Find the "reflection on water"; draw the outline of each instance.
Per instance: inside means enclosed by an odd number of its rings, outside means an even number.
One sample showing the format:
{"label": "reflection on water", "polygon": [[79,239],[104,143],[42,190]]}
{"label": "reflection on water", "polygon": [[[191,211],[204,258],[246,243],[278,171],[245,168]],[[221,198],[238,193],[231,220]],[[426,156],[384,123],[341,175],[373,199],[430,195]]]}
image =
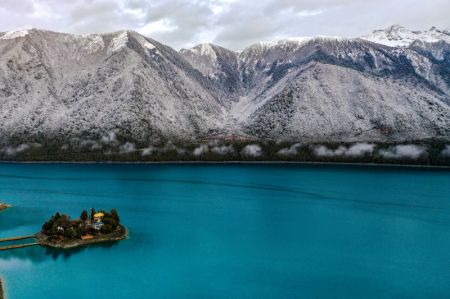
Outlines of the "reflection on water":
{"label": "reflection on water", "polygon": [[73,256],[84,251],[94,250],[98,248],[110,249],[118,245],[116,240],[111,242],[102,243],[98,244],[94,244],[87,247],[82,247],[64,250],[44,247],[39,246],[27,247],[26,248],[10,250],[1,252],[0,257],[0,265],[4,262],[13,260],[27,262],[31,262],[32,264],[36,264],[47,261],[51,259],[55,261],[59,259],[67,260]]}
{"label": "reflection on water", "polygon": [[24,261],[30,261],[34,263],[44,262],[42,261],[48,260],[48,254],[46,254],[46,250],[43,248],[36,246],[32,247],[30,247],[14,250],[10,250],[1,252],[0,255],[0,266],[2,261],[6,261],[14,259]]}
{"label": "reflection on water", "polygon": [[94,244],[87,247],[81,247],[64,250],[59,249],[47,248],[45,250],[45,255],[50,256],[55,260],[56,260],[60,257],[66,259],[68,259],[75,254],[88,250],[94,250],[97,248],[101,248],[108,249],[112,248],[116,246],[118,242],[117,241],[113,241],[111,242],[96,244]]}

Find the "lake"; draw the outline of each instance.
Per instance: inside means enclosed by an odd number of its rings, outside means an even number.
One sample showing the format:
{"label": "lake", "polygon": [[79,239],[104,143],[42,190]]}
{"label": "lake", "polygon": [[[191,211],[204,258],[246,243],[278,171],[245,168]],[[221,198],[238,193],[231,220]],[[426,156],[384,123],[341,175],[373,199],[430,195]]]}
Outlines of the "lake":
{"label": "lake", "polygon": [[3,278],[8,299],[153,298],[450,298],[450,170],[440,170],[384,167],[303,165],[158,165],[106,164],[0,164],[0,200],[12,204],[13,208],[0,213],[0,238],[35,233],[54,212],[59,211],[78,217],[81,210],[91,208],[118,209],[122,222],[130,229],[130,238],[122,242],[64,252],[35,247],[0,252],[0,274]]}

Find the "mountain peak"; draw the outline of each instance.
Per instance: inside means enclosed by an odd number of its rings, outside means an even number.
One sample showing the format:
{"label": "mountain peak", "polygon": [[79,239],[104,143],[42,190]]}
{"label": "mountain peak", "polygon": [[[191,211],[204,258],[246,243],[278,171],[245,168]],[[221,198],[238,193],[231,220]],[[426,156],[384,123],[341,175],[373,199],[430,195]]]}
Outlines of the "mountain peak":
{"label": "mountain peak", "polygon": [[230,51],[214,44],[210,43],[201,43],[189,49],[182,49],[179,51],[182,55],[186,57],[186,56],[197,57],[201,59],[205,59],[211,63],[215,64],[217,63],[218,55],[220,55],[225,51]]}
{"label": "mountain peak", "polygon": [[392,25],[385,29],[372,31],[372,34],[362,37],[362,39],[392,47],[407,47],[411,45],[414,41],[419,41],[431,43],[440,41],[444,41],[450,43],[450,36],[447,31],[440,30],[436,27],[432,26],[429,30],[423,31],[412,31],[400,25]]}
{"label": "mountain peak", "polygon": [[0,39],[6,40],[9,39],[13,39],[27,36],[29,34],[29,30],[21,30],[19,31],[15,31],[5,32],[1,34]]}
{"label": "mountain peak", "polygon": [[202,43],[190,49],[192,51],[199,55],[204,56],[215,56],[215,52],[212,44],[210,43]]}
{"label": "mountain peak", "polygon": [[400,32],[405,32],[408,30],[405,27],[397,24],[395,24],[390,26],[386,29],[380,31],[384,31],[393,34],[398,34]]}
{"label": "mountain peak", "polygon": [[293,48],[291,47],[297,48],[306,44],[309,42],[320,40],[318,41],[339,40],[344,40],[344,38],[336,36],[331,36],[320,35],[316,36],[293,37],[282,39],[271,41],[265,41],[259,42],[250,46],[246,48],[243,52],[259,50],[261,51],[277,47],[281,47],[286,48],[286,47]]}
{"label": "mountain peak", "polygon": [[189,53],[189,52],[197,56],[204,56],[211,57],[215,56],[217,51],[224,50],[229,50],[215,44],[206,42],[207,43],[201,43],[191,48],[187,49],[184,48],[179,51],[181,53]]}

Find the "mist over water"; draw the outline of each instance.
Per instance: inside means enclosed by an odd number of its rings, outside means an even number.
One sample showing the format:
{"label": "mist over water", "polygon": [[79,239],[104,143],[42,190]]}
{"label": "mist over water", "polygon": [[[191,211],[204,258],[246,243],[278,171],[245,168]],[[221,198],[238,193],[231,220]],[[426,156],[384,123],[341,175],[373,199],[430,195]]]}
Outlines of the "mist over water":
{"label": "mist over water", "polygon": [[91,207],[108,209],[117,208],[123,223],[131,230],[130,240],[63,252],[37,247],[27,248],[0,253],[0,275],[4,278],[8,299],[35,298],[87,298],[93,296],[99,299],[108,298],[450,298],[450,171],[372,167],[245,165],[200,165],[30,164],[0,164],[0,200],[13,204],[13,208],[0,213],[0,238],[33,233],[57,210],[77,217],[80,211]]}

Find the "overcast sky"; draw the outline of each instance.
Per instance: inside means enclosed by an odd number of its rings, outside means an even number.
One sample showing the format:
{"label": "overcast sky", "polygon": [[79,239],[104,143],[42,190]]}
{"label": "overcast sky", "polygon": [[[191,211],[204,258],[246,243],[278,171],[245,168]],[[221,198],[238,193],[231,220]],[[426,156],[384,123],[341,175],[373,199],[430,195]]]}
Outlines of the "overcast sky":
{"label": "overcast sky", "polygon": [[208,0],[117,0],[113,1],[101,0],[0,0],[0,31],[8,31],[35,27],[55,31],[77,33],[93,33],[108,32],[126,29],[134,30],[176,48],[189,47],[202,42],[212,42],[236,50],[259,41],[267,41],[296,36],[326,35],[350,37],[354,37],[366,34],[375,29],[381,29],[393,24],[400,24],[415,30],[428,29],[432,26],[445,29],[450,27],[450,0]]}

